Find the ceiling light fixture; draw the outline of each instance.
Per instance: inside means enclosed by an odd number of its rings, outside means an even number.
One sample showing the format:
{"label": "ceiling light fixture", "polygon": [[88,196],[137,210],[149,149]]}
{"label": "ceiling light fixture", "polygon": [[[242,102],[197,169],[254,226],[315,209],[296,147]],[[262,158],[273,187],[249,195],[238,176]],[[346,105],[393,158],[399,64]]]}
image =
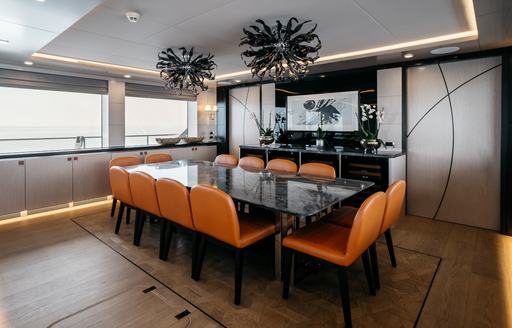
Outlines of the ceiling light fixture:
{"label": "ceiling light fixture", "polygon": [[188,50],[184,47],[180,47],[181,54],[176,54],[170,47],[165,51],[161,51],[158,55],[158,61],[155,68],[161,69],[160,76],[165,83],[165,88],[177,91],[180,95],[185,91],[198,95],[200,91],[204,91],[208,90],[208,86],[203,80],[213,80],[215,77],[213,71],[217,66],[213,60],[214,55],[210,54],[204,55],[201,53],[194,56],[194,47]]}
{"label": "ceiling light fixture", "polygon": [[234,82],[236,83],[240,83],[243,81],[239,79],[235,79]]}
{"label": "ceiling light fixture", "polygon": [[126,74],[125,73],[124,78],[129,79],[133,76],[130,76],[132,75]]}
{"label": "ceiling light fixture", "polygon": [[42,3],[46,2],[46,0],[35,0],[38,2]]}
{"label": "ceiling light fixture", "polygon": [[258,76],[261,80],[267,75],[275,81],[283,80],[288,77],[296,80],[303,77],[309,72],[308,65],[312,64],[319,58],[318,52],[323,45],[315,31],[317,27],[316,24],[306,32],[299,33],[303,26],[312,21],[308,20],[299,23],[297,18],[291,17],[286,24],[282,24],[279,20],[271,27],[266,24],[262,19],[255,20],[260,26],[251,25],[248,29],[243,28],[244,35],[239,46],[248,45],[248,49],[242,52],[242,58],[246,66],[250,68],[253,77]]}
{"label": "ceiling light fixture", "polygon": [[33,64],[33,62],[31,61],[24,61],[24,64],[28,66],[32,66]]}
{"label": "ceiling light fixture", "polygon": [[0,39],[0,44],[8,44],[11,42],[8,40],[4,39]]}
{"label": "ceiling light fixture", "polygon": [[414,57],[414,54],[409,52],[408,53],[404,53],[403,56],[403,58],[408,59],[410,59]]}
{"label": "ceiling light fixture", "polygon": [[433,49],[429,52],[434,55],[439,55],[452,53],[456,52],[460,50],[460,48],[455,46],[447,46],[449,47],[444,47]]}

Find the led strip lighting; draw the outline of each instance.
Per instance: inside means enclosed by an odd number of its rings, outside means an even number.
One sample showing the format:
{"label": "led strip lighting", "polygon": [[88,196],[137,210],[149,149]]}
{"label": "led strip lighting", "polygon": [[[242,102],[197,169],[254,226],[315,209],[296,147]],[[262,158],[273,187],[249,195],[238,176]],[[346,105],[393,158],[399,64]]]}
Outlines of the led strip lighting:
{"label": "led strip lighting", "polygon": [[[472,0],[462,0],[462,4],[468,24],[469,30],[463,32],[438,36],[434,37],[399,43],[390,45],[336,54],[320,57],[315,63],[328,62],[357,58],[373,54],[380,54],[396,50],[404,50],[424,45],[433,44],[450,41],[465,41],[477,38],[478,33],[474,8]],[[39,59],[57,61],[69,63],[116,70],[124,72],[132,72],[146,75],[159,76],[159,71],[126,66],[68,57],[41,53],[33,53],[32,58]],[[217,81],[231,78],[239,76],[251,74],[250,70],[245,70],[225,74],[217,75],[215,79]]]}

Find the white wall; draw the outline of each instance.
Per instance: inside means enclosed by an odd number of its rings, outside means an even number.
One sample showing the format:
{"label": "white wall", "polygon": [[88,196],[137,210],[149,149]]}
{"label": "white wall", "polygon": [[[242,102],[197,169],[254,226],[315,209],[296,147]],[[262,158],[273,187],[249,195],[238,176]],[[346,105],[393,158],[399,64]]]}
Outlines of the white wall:
{"label": "white wall", "polygon": [[[230,89],[229,104],[229,140],[230,154],[238,156],[240,145],[255,144],[259,144],[259,132],[256,124],[250,114],[251,112],[255,113],[257,118],[260,119],[260,85],[255,86]],[[264,124],[268,125],[268,121]]]}
{"label": "white wall", "polygon": [[384,108],[384,116],[379,134],[379,138],[386,142],[393,142],[396,150],[402,150],[402,91],[402,67],[397,68],[394,68],[377,71],[377,104],[379,108]]}

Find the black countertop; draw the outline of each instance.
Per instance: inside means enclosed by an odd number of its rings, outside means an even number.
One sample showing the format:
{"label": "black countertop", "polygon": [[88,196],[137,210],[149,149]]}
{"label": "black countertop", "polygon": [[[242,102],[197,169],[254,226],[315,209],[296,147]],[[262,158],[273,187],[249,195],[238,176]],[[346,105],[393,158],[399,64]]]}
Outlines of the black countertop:
{"label": "black countertop", "polygon": [[8,153],[0,154],[0,159],[24,158],[31,157],[39,157],[61,155],[69,155],[106,152],[133,151],[151,149],[157,149],[178,148],[191,147],[202,146],[217,145],[217,142],[201,142],[199,143],[186,143],[174,145],[152,145],[130,146],[101,147],[96,148],[78,149],[57,150],[49,151],[20,152],[18,153]]}
{"label": "black countertop", "polygon": [[168,178],[176,180],[188,187],[204,184],[217,187],[227,193],[235,199],[278,212],[299,216],[311,216],[372,186],[374,182],[339,178],[331,179],[303,176],[281,172],[264,170],[253,170],[219,165],[209,162],[190,160],[181,160],[177,161],[140,165],[127,167],[127,171],[142,171],[156,179],[163,178]]}
{"label": "black countertop", "polygon": [[306,153],[310,153],[332,155],[338,155],[357,156],[366,157],[389,158],[399,157],[400,156],[405,155],[405,152],[396,150],[378,149],[376,153],[371,153],[360,150],[343,148],[344,147],[324,148],[318,148],[315,146],[293,145],[277,144],[273,144],[268,146],[250,145],[241,145],[239,149],[245,149],[277,151],[299,152]]}

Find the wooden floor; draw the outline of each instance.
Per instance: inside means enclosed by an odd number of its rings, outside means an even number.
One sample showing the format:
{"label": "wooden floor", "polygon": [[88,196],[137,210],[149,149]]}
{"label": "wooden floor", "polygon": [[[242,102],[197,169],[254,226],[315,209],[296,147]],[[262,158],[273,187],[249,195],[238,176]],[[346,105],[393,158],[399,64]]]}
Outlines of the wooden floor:
{"label": "wooden floor", "polygon": [[[222,325],[232,327],[325,327],[342,326],[343,322],[335,272],[325,267],[293,288],[288,302],[280,298],[281,284],[272,278],[271,259],[264,245],[251,251],[245,261],[241,306],[233,306],[233,258],[224,248],[215,246],[208,249],[200,283],[190,279],[191,236],[180,232],[172,242],[169,260],[165,262],[158,260],[158,224],[147,225],[139,248],[131,244],[133,225],[122,224],[120,235],[113,234],[114,221],[108,214],[108,207],[104,206],[7,224],[0,223],[0,327],[205,327]],[[349,273],[354,325],[360,327],[512,327],[512,238],[488,231],[412,217],[404,217],[394,229],[394,237],[397,248],[398,268],[391,269],[384,244],[378,244],[382,288],[376,297],[369,296],[360,263],[356,263]],[[174,316],[186,309],[192,313],[179,320]]]}

